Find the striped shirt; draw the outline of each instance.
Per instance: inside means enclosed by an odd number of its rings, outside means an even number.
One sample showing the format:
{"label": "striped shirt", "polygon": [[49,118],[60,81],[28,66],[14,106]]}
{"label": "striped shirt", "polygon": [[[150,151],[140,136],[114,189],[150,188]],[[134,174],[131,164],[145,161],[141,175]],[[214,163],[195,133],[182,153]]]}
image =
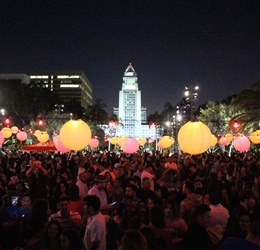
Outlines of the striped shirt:
{"label": "striped shirt", "polygon": [[60,224],[63,232],[64,231],[68,230],[72,228],[76,229],[75,228],[75,225],[74,225],[70,222],[73,221],[77,224],[79,224],[81,220],[81,215],[77,212],[70,211],[70,212],[69,216],[62,216],[59,210],[57,213],[53,214],[49,217],[49,221],[54,220],[58,221]]}

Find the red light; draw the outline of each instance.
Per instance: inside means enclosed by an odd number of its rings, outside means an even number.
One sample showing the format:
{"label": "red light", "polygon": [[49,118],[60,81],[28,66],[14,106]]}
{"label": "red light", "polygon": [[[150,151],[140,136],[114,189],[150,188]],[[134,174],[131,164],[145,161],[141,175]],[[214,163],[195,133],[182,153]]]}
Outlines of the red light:
{"label": "red light", "polygon": [[239,125],[236,121],[234,124],[234,128],[238,129],[237,128],[239,127]]}
{"label": "red light", "polygon": [[11,125],[12,121],[11,117],[6,117],[5,116],[4,121],[5,126],[9,127]]}
{"label": "red light", "polygon": [[152,122],[150,126],[154,128],[155,126],[156,128],[156,123],[154,122]]}
{"label": "red light", "polygon": [[43,126],[44,124],[44,120],[41,118],[37,120],[38,127],[39,126]]}
{"label": "red light", "polygon": [[232,120],[230,124],[231,129],[235,130],[235,131],[239,130],[240,126],[241,126],[242,122],[238,120]]}

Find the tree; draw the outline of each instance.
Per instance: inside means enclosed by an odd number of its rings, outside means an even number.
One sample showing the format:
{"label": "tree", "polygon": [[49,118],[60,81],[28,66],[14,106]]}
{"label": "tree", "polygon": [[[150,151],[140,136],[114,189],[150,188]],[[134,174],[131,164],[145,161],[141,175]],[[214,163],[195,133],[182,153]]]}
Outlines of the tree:
{"label": "tree", "polygon": [[98,98],[97,98],[95,103],[93,106],[91,105],[90,104],[86,110],[85,115],[86,119],[91,121],[95,124],[107,124],[108,122],[108,114],[105,110],[106,106],[107,108],[106,104],[103,103],[102,99]]}
{"label": "tree", "polygon": [[230,126],[230,122],[232,118],[233,117],[237,114],[234,106],[232,105],[227,104],[227,100],[226,99],[221,102],[221,103],[214,101],[209,101],[206,105],[204,109],[200,107],[200,115],[197,116],[197,120],[198,119],[205,123],[210,129],[212,133],[216,135],[220,133],[220,134],[224,134],[230,131],[231,130]]}
{"label": "tree", "polygon": [[71,113],[73,118],[77,119],[81,119],[83,118],[84,110],[84,109],[78,101],[74,97],[69,103],[67,108],[66,106],[66,112],[67,112]]}
{"label": "tree", "polygon": [[150,114],[147,118],[147,122],[149,125],[153,125],[151,124],[153,123],[157,125],[162,125],[163,121],[163,116],[159,114],[158,114],[157,110],[154,114]]}
{"label": "tree", "polygon": [[243,128],[248,130],[252,130],[259,126],[260,116],[260,81],[256,81],[252,83],[252,87],[250,89],[246,89],[242,90],[232,102],[238,113],[238,114],[233,117],[232,119],[234,120],[238,119],[242,121],[242,126]]}
{"label": "tree", "polygon": [[12,116],[13,122],[16,126],[20,127],[24,127],[29,124],[32,119],[36,119],[39,113],[44,116],[53,110],[56,102],[59,101],[59,95],[55,94],[48,88],[46,88],[40,85],[30,83],[25,85],[21,84],[15,89],[11,92],[5,94],[5,99],[3,100],[10,116]]}
{"label": "tree", "polygon": [[163,107],[163,109],[161,113],[162,118],[163,116],[163,120],[164,122],[171,121],[172,121],[173,117],[173,114],[174,116],[176,110],[174,106],[171,103],[167,102],[166,102]]}

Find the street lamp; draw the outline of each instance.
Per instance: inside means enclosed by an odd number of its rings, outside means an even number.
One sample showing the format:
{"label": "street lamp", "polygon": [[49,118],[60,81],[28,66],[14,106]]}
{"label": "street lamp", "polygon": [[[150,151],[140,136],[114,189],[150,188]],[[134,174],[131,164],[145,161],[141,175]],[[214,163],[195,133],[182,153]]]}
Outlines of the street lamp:
{"label": "street lamp", "polygon": [[187,86],[189,87],[185,87],[185,95],[187,103],[189,103],[190,109],[190,117],[192,121],[194,118],[194,112],[195,106],[194,104],[197,100],[198,102],[198,94],[197,92],[199,88],[198,86]]}
{"label": "street lamp", "polygon": [[0,111],[1,115],[4,116],[5,114],[5,109],[1,108]]}
{"label": "street lamp", "polygon": [[55,110],[58,114],[59,116],[64,110],[64,104],[55,104]]}

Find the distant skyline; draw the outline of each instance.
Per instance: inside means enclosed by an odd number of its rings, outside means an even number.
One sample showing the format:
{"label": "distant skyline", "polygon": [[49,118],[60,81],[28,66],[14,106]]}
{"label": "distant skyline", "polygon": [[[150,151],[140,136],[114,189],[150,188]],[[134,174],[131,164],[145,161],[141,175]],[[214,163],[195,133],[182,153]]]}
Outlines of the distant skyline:
{"label": "distant skyline", "polygon": [[33,71],[48,70],[82,70],[89,79],[93,86],[93,104],[97,98],[101,98],[107,106],[107,111],[110,115],[114,107],[118,107],[118,96],[122,86],[122,78],[127,65],[131,63],[137,73],[139,88],[142,94],[142,106],[147,107],[147,115],[162,111],[164,103],[169,102],[174,105],[184,97],[185,86],[194,85],[199,85],[199,105],[209,100],[221,100],[230,95],[236,94],[244,88],[249,88],[254,80],[260,80],[260,0],[254,0],[171,0],[49,0],[1,0],[0,5],[0,73],[24,73],[28,74]]}

